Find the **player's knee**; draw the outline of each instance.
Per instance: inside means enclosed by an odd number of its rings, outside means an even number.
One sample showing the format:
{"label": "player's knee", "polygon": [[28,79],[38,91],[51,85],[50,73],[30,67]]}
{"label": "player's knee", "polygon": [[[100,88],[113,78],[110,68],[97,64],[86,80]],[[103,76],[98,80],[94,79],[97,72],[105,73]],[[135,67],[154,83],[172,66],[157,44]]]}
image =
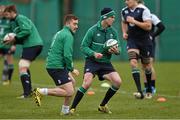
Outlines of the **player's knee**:
{"label": "player's knee", "polygon": [[128,51],[129,61],[130,59],[130,64],[132,67],[136,67],[138,63],[138,61],[137,61],[139,56],[136,52],[132,51],[130,51],[129,53]]}
{"label": "player's knee", "polygon": [[150,64],[151,63],[151,59],[149,58],[142,58],[141,62],[143,63],[141,64]]}
{"label": "player's knee", "polygon": [[152,66],[149,62],[149,64],[142,64],[144,71],[151,70],[152,70]]}
{"label": "player's knee", "polygon": [[91,76],[88,76],[84,77],[84,79],[82,87],[87,90],[88,88],[89,90],[90,85],[91,87],[92,81],[92,77]]}
{"label": "player's knee", "polygon": [[83,82],[83,83],[82,87],[87,90],[88,90],[91,85],[91,83],[87,82]]}
{"label": "player's knee", "polygon": [[148,67],[146,68],[145,69],[145,74],[149,74],[152,73],[152,69]]}
{"label": "player's knee", "polygon": [[28,60],[22,59],[19,61],[19,66],[20,70],[22,68],[29,68],[30,67],[30,63],[32,63]]}
{"label": "player's knee", "polygon": [[67,96],[69,96],[70,97],[74,95],[74,90],[75,89],[71,88],[67,90]]}
{"label": "player's knee", "polygon": [[137,59],[131,59],[130,61],[130,65],[133,67],[137,67],[138,66],[138,62]]}
{"label": "player's knee", "polygon": [[70,97],[74,95],[74,90],[68,92],[68,96],[70,96]]}
{"label": "player's knee", "polygon": [[112,80],[114,82],[112,84],[118,88],[121,86],[122,82],[121,78],[119,77],[116,78]]}
{"label": "player's knee", "polygon": [[119,88],[120,87],[122,83],[121,79],[119,79],[115,81],[115,86]]}
{"label": "player's knee", "polygon": [[135,59],[138,60],[139,56],[135,51],[130,51],[129,53],[128,51],[129,60]]}

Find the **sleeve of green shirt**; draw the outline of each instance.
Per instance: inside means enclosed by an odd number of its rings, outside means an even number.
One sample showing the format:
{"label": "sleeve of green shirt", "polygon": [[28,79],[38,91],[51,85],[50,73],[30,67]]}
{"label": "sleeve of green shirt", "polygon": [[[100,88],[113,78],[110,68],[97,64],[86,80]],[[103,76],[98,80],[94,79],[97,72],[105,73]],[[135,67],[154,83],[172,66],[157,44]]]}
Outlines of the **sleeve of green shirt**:
{"label": "sleeve of green shirt", "polygon": [[72,57],[73,47],[72,49],[73,45],[73,38],[72,38],[68,36],[66,36],[66,38],[64,42],[64,58],[66,66],[69,72],[70,70],[72,72],[74,68],[73,67],[73,62]]}
{"label": "sleeve of green shirt", "polygon": [[81,49],[84,54],[88,56],[93,56],[94,55],[94,51],[91,49],[90,48],[92,42],[93,36],[93,32],[90,30],[88,30],[88,31],[83,39],[82,43],[81,44]]}
{"label": "sleeve of green shirt", "polygon": [[17,21],[19,26],[18,27],[18,31],[16,33],[16,37],[18,40],[23,38],[29,35],[30,35],[32,26],[30,21],[28,19],[22,18],[18,18]]}

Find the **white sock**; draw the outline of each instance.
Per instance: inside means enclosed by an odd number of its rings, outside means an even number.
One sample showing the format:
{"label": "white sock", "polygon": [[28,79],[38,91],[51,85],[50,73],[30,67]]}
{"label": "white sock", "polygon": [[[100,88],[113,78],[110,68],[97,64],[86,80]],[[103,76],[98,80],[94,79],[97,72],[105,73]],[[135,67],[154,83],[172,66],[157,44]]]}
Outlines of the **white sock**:
{"label": "white sock", "polygon": [[69,106],[62,105],[62,107],[61,112],[65,114],[68,114],[69,112]]}
{"label": "white sock", "polygon": [[40,88],[39,91],[42,95],[48,95],[48,88]]}

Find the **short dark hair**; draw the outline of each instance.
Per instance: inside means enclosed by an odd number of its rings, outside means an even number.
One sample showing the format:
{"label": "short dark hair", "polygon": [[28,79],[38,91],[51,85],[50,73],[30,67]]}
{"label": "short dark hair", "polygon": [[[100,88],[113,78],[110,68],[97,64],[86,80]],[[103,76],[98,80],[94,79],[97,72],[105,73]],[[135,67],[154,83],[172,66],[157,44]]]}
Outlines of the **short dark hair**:
{"label": "short dark hair", "polygon": [[7,5],[4,11],[5,12],[12,12],[17,13],[17,9],[15,5],[9,5],[8,7]]}
{"label": "short dark hair", "polygon": [[73,19],[74,20],[78,20],[78,16],[77,18],[75,15],[71,14],[67,14],[64,18],[64,24],[65,24],[71,20]]}

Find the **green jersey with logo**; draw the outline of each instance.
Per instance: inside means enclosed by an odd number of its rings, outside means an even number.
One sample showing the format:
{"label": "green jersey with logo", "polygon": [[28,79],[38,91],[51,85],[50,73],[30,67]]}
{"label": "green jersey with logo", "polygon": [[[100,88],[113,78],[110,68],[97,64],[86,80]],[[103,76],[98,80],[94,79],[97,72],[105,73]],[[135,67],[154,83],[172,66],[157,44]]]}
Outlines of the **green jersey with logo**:
{"label": "green jersey with logo", "polygon": [[[98,62],[104,62],[109,63],[111,58],[112,54],[108,53],[108,51],[103,48],[105,42],[110,39],[116,39],[118,41],[119,49],[120,51],[120,43],[117,32],[116,31],[113,27],[109,27],[105,29],[102,28],[100,21],[99,22],[90,28],[87,32],[81,44],[81,49],[83,53],[84,53],[86,58],[91,58]],[[103,57],[100,59],[98,59],[94,58],[94,52],[101,53],[103,54]]]}
{"label": "green jersey with logo", "polygon": [[10,24],[10,20],[4,18],[0,18],[0,48],[6,48],[7,49],[11,47],[11,45],[7,45],[3,44],[3,40],[5,35],[8,33],[12,32]]}
{"label": "green jersey with logo", "polygon": [[46,68],[59,69],[64,69],[64,68],[68,70],[69,71],[73,71],[72,53],[73,51],[73,40],[74,42],[73,34],[70,29],[69,27],[65,26],[64,27],[61,31],[60,31],[56,33],[54,37],[49,50],[47,59]]}
{"label": "green jersey with logo", "polygon": [[11,26],[13,31],[16,35],[16,43],[18,44],[22,44],[23,48],[31,47],[39,45],[43,45],[43,42],[35,26],[32,22],[31,20],[26,17],[22,15],[17,15],[15,19],[12,21]]}

